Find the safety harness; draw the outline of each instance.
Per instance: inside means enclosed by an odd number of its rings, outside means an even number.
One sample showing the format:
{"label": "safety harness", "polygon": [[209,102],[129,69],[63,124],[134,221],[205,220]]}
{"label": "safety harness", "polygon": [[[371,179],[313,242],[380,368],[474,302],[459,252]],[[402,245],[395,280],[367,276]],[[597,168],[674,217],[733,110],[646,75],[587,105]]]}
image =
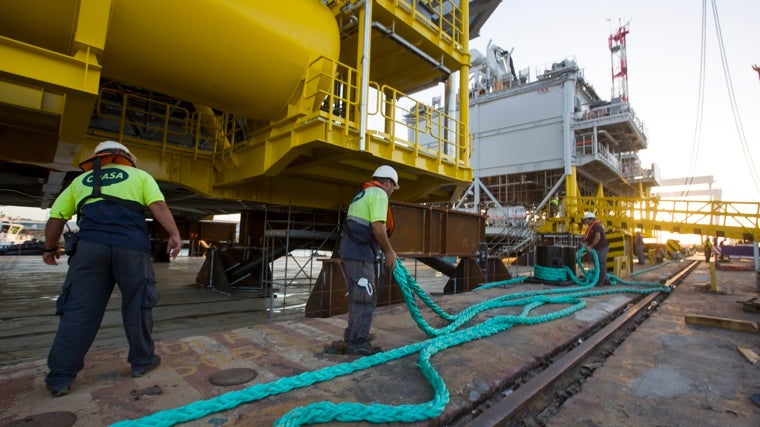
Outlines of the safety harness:
{"label": "safety harness", "polygon": [[[343,232],[353,244],[362,246],[367,245],[373,248],[372,251],[376,255],[379,248],[379,244],[373,236],[370,222],[361,218],[349,217],[344,223],[342,229]],[[391,209],[389,204],[386,219],[386,234],[390,237],[394,228],[393,218]],[[376,180],[363,183],[355,198],[369,187],[377,187],[382,188],[382,184]],[[366,232],[362,229],[354,229],[352,223],[360,224],[368,228]]]}
{"label": "safety harness", "polygon": [[81,209],[87,200],[95,198],[100,198],[123,206],[140,214],[144,214],[144,207],[141,203],[101,193],[101,179],[102,165],[112,163],[130,166],[134,166],[131,160],[120,154],[112,153],[100,153],[80,163],[79,167],[84,171],[93,170],[93,188],[92,193],[88,195],[78,202],[76,210],[77,212],[77,225],[82,217]]}
{"label": "safety harness", "polygon": [[128,166],[135,166],[134,162],[128,157],[123,154],[117,153],[119,152],[104,151],[93,156],[83,161],[79,165],[80,169],[84,172],[91,170],[95,167],[96,159],[99,160],[101,166],[113,163]]}
{"label": "safety harness", "polygon": [[594,225],[602,223],[597,219],[594,219],[588,226],[584,234],[584,241],[589,242],[592,229],[593,229]]}

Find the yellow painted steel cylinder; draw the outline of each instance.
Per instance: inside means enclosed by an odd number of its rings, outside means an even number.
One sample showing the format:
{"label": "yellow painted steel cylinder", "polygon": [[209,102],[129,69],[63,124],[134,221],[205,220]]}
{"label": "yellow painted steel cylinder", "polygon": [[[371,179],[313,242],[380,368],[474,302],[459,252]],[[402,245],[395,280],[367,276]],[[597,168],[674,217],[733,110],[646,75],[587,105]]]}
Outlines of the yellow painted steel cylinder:
{"label": "yellow painted steel cylinder", "polygon": [[339,33],[335,19],[329,9],[318,0],[114,0],[102,62],[104,77],[255,119],[269,119],[284,109],[299,88],[305,76],[309,63],[321,56],[337,60],[340,48]]}

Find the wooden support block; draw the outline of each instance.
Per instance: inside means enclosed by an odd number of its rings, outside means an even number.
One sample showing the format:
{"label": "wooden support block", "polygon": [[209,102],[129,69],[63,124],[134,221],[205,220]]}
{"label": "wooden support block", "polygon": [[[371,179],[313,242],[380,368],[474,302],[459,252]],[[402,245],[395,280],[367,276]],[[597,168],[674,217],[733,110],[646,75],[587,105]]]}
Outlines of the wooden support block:
{"label": "wooden support block", "polygon": [[752,364],[754,364],[760,361],[760,356],[757,355],[753,350],[743,347],[737,346],[737,350]]}
{"label": "wooden support block", "polygon": [[691,324],[703,326],[713,327],[751,333],[760,333],[760,329],[757,324],[753,322],[731,319],[710,316],[690,315],[685,315],[685,321],[687,324]]}
{"label": "wooden support block", "polygon": [[614,275],[622,279],[626,279],[630,278],[630,268],[627,256],[618,256],[614,258]]}

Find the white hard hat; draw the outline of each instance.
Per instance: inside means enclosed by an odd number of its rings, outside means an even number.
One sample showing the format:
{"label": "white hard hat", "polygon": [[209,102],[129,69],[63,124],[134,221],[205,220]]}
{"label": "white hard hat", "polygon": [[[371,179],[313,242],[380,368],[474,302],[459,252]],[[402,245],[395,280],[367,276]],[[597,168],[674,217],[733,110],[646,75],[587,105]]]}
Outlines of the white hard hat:
{"label": "white hard hat", "polygon": [[126,156],[131,160],[133,164],[137,164],[137,158],[130,151],[127,147],[120,143],[112,140],[108,140],[100,143],[94,150],[94,154],[100,153],[104,151],[113,150],[118,150],[123,151]]}
{"label": "white hard hat", "polygon": [[376,178],[387,178],[392,180],[394,184],[394,189],[399,189],[398,180],[398,174],[394,168],[387,165],[383,165],[378,167],[375,171],[372,176]]}
{"label": "white hard hat", "polygon": [[591,212],[585,212],[583,216],[583,219],[593,219],[595,218],[595,214]]}

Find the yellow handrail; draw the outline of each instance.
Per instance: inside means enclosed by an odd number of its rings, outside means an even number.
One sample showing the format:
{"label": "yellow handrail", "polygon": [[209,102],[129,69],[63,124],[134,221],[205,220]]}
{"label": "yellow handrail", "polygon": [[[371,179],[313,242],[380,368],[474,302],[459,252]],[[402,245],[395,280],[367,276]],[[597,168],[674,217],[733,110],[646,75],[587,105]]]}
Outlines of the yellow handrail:
{"label": "yellow handrail", "polygon": [[587,211],[593,212],[607,226],[631,230],[640,229],[653,231],[657,230],[687,234],[727,237],[746,240],[760,240],[760,203],[752,202],[726,201],[672,200],[651,197],[646,199],[628,198],[568,197],[563,202],[564,206],[575,206],[574,210],[567,215],[568,221],[579,225],[583,213]]}

